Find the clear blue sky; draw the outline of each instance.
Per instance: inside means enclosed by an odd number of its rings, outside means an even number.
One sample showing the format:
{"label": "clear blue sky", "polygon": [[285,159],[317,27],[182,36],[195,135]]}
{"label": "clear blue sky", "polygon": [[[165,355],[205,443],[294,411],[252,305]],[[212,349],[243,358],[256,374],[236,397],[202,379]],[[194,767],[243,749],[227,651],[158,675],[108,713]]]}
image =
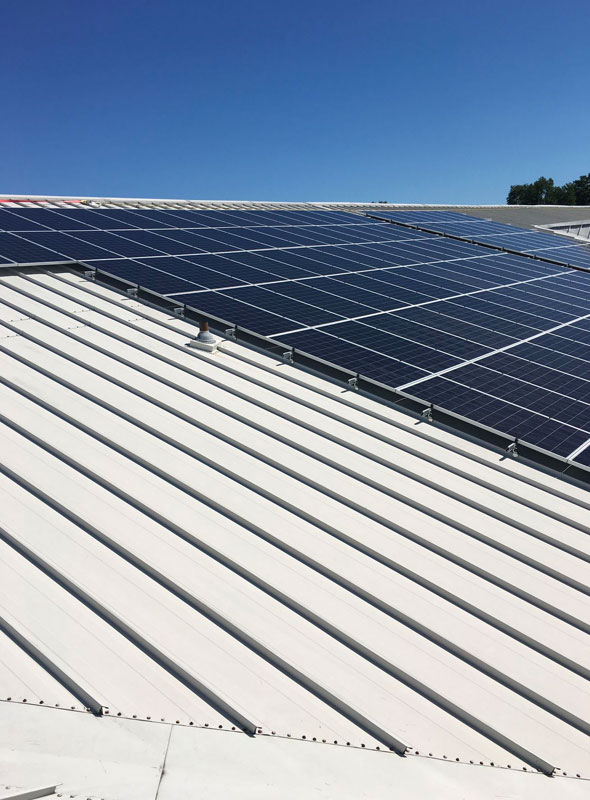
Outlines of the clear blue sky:
{"label": "clear blue sky", "polygon": [[515,0],[490,3],[431,0],[339,0],[31,0],[1,0],[2,68],[0,75],[0,193],[63,194],[268,200],[387,200],[393,202],[503,203],[510,183],[528,182],[543,174],[561,182],[590,172],[590,106],[588,102],[590,7],[587,0]]}

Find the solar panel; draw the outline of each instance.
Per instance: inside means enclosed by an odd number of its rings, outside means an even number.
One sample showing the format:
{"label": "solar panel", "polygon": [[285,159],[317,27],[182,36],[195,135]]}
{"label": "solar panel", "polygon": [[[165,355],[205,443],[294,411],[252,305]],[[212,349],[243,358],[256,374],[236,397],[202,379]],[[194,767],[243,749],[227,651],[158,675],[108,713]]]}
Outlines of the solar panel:
{"label": "solar panel", "polygon": [[500,223],[457,212],[418,210],[381,211],[370,212],[370,218],[388,220],[394,223],[414,226],[425,231],[433,231],[474,241],[496,247],[559,261],[571,265],[590,269],[590,247],[584,244],[573,244],[572,240],[562,235],[545,231],[526,229],[504,223]]}
{"label": "solar panel", "polygon": [[[558,236],[559,246],[551,248],[553,235],[519,230],[452,212],[402,212],[405,226],[338,211],[64,208],[0,209],[0,263],[41,263],[70,259],[165,296],[170,302],[267,338],[362,377],[369,384],[386,389],[520,441],[590,469],[590,273],[483,245],[510,240],[541,253],[577,250]],[[440,236],[433,228],[456,237]],[[482,244],[465,240],[480,237]]]}

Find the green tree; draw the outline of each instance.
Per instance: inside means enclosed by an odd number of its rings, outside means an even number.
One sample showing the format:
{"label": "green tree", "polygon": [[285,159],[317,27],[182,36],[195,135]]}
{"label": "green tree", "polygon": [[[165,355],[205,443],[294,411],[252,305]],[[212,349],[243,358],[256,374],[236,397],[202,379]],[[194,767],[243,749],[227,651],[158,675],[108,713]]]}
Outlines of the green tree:
{"label": "green tree", "polygon": [[586,205],[590,204],[590,174],[581,176],[572,184],[575,192],[575,205]]}
{"label": "green tree", "polygon": [[559,186],[555,185],[553,179],[542,176],[532,183],[511,186],[507,198],[507,204],[513,205],[517,204],[532,205],[548,204],[565,205],[590,205],[590,174],[583,175],[574,181]]}

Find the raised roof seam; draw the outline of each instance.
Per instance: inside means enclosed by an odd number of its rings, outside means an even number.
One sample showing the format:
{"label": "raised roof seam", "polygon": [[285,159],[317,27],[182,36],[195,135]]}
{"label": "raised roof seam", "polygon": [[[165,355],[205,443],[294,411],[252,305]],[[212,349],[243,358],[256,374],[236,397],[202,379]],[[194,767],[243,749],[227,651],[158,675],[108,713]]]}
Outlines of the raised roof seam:
{"label": "raised roof seam", "polygon": [[[336,583],[397,621],[544,710],[585,733],[590,735],[590,724],[576,716],[457,645],[344,578],[337,575]],[[184,529],[179,529],[172,532],[202,552],[273,598],[384,671],[425,696],[424,686],[337,627],[241,565],[227,557]],[[92,525],[58,501],[9,469],[0,464],[0,471],[31,494],[59,513],[82,530],[168,588],[167,579],[158,571],[114,540],[109,535]],[[335,576],[330,570],[321,571],[315,570],[328,577]]]}
{"label": "raised roof seam", "polygon": [[[307,374],[275,364],[272,342],[242,329],[216,358],[194,356],[185,346],[194,309],[167,329],[162,301],[142,288],[136,296],[153,300],[152,308],[113,302],[114,293],[98,285],[76,287],[70,270],[57,280],[38,270],[9,270],[0,291],[16,308],[33,308],[25,320],[0,301],[0,315],[9,322],[0,345],[0,426],[8,470],[0,469],[2,504],[0,527],[130,626],[165,655],[270,734],[280,750],[282,736],[388,750],[279,667],[277,657],[365,717],[408,741],[408,751],[509,769],[497,779],[511,784],[528,765],[491,736],[501,735],[536,759],[547,774],[577,775],[590,752],[582,682],[588,676],[582,631],[549,611],[550,607],[585,625],[586,597],[539,571],[468,537],[379,489],[381,485],[450,517],[586,585],[585,562],[511,524],[471,510],[478,503],[587,553],[587,535],[567,520],[587,524],[581,470],[570,486],[531,467],[540,455],[522,447],[527,462],[507,459],[502,470],[493,471],[494,454],[484,443],[502,440],[485,434],[452,438],[453,426],[473,431],[439,412],[449,427],[417,425],[403,411],[419,404],[396,399],[374,380],[363,382],[363,397],[347,392],[341,370],[327,383],[318,364],[296,351]],[[133,706],[134,718],[200,720],[210,706],[25,557],[1,539],[8,562],[5,616],[70,675],[108,695],[116,710]],[[63,688],[7,638],[6,693],[51,707]],[[493,485],[490,493],[445,471],[445,458],[455,467]],[[355,508],[366,503],[368,509],[409,530],[400,537]],[[491,575],[490,581],[426,547],[430,542]],[[56,715],[89,728],[105,725],[81,713]],[[532,596],[533,603],[493,582],[493,577]],[[529,505],[494,494],[493,482]],[[566,520],[552,525],[543,504]],[[17,721],[26,709],[4,704]],[[238,749],[258,747],[237,736]],[[578,272],[562,284],[586,281]],[[428,485],[439,480],[449,494]],[[260,654],[265,646],[276,663]]]}
{"label": "raised roof seam", "polygon": [[[517,550],[499,542],[469,526],[464,525],[452,517],[436,511],[427,505],[421,504],[395,492],[391,489],[380,489],[397,500],[448,525],[477,540],[585,594],[590,595],[590,588]],[[387,518],[353,502],[343,495],[335,492],[322,485],[308,479],[303,474],[269,458],[259,451],[255,451],[196,420],[190,420],[191,424],[206,430],[212,435],[221,439],[277,469],[304,483],[314,490],[322,492],[338,502],[344,503],[356,511],[404,536],[409,536],[418,543],[431,549],[436,547],[442,552],[448,552],[400,526],[392,523]],[[28,315],[67,336],[78,339],[85,345],[100,352],[106,353],[112,358],[132,367],[157,381],[170,386],[200,401],[202,397],[188,391],[144,368],[105,350],[76,336],[71,330],[65,330],[39,317],[32,312],[26,311]],[[144,346],[130,342],[120,335],[88,321],[87,325],[117,340],[185,372],[194,374],[192,370],[178,364],[171,359],[151,352]],[[590,556],[564,544],[561,549],[576,557],[590,561]],[[79,322],[80,316],[66,311],[49,302],[45,301],[48,306]],[[42,302],[26,291],[10,286],[12,290],[37,302]],[[2,300],[6,305],[24,313],[22,308],[6,300]],[[553,539],[538,533],[536,537],[553,545]],[[347,467],[336,465],[336,470],[347,472]],[[359,476],[359,480],[368,483],[365,479]],[[102,375],[108,380],[113,380],[108,376]],[[235,477],[239,482],[245,479]],[[134,389],[126,390],[136,393]],[[316,460],[322,460],[316,455]],[[142,330],[143,335],[148,335]],[[380,487],[374,490],[379,491]]]}
{"label": "raised roof seam", "polygon": [[[390,559],[381,558],[381,563],[397,572],[404,577],[414,582],[518,641],[577,674],[590,679],[590,671],[507,624],[465,601]],[[209,555],[215,556],[212,549],[157,512],[124,492],[118,487],[104,479],[46,443],[41,441],[12,421],[0,415],[0,419],[11,428],[110,492],[190,543],[201,548]],[[349,581],[323,565],[227,509],[222,509],[216,504],[209,503],[205,496],[199,495],[199,500],[261,538],[278,549],[372,604],[379,603],[378,607],[387,613],[387,608],[369,594],[350,583]],[[378,555],[367,548],[356,546],[362,553],[374,558]]]}
{"label": "raised roof seam", "polygon": [[[303,428],[320,437],[353,451],[376,463],[463,503],[477,510],[575,556],[590,561],[590,555],[571,547],[555,538],[539,532],[534,528],[488,505],[473,500],[468,496],[420,475],[417,471],[406,468],[341,438],[284,411],[279,407],[274,407],[234,387],[230,387],[210,376],[193,372],[198,379],[210,384],[274,415],[279,419],[285,419],[293,424]],[[590,527],[569,519],[527,500],[518,495],[498,490],[491,481],[475,480],[462,470],[450,468],[433,458],[426,459],[429,463],[449,471],[491,492],[505,496],[520,505],[525,505],[532,509],[578,529],[585,533],[590,533]],[[360,474],[340,463],[336,463],[322,457],[288,437],[266,429],[242,415],[224,407],[223,411],[237,420],[278,440],[349,474],[360,480],[365,480]],[[394,447],[398,447],[411,455],[424,458],[423,454],[383,437],[367,433]],[[368,481],[373,487],[400,499],[391,489],[376,482]],[[206,396],[201,396],[199,400],[212,407],[222,411],[221,405],[216,403]],[[37,285],[47,288],[44,283],[31,279]],[[179,330],[168,326],[174,333],[184,335]],[[74,300],[71,295],[64,293],[64,297]],[[172,346],[178,346],[172,342],[163,342]],[[141,314],[142,317],[151,321],[148,316]],[[207,358],[207,364],[213,363]],[[117,304],[124,309],[124,304]],[[122,321],[124,325],[130,321]]]}
{"label": "raised roof seam", "polygon": [[235,709],[203,683],[188,672],[116,615],[36,553],[10,534],[6,529],[0,526],[0,538],[17,552],[101,618],[192,691],[204,699],[214,708],[247,733],[254,735],[258,726]]}
{"label": "raised roof seam", "polygon": [[[254,483],[240,473],[223,466],[167,436],[114,407],[89,395],[89,398],[118,416],[145,430],[166,443],[184,452],[210,468],[217,471],[279,506],[323,530],[349,543],[353,539],[292,503]],[[430,542],[423,537],[404,527],[395,525],[380,515],[365,514],[365,516],[461,567],[549,613],[581,630],[590,632],[590,626],[571,615],[489,572],[440,546]],[[193,488],[141,459],[139,464],[149,469],[190,494],[194,492]],[[0,345],[0,350],[31,367],[38,372],[46,373],[44,369]],[[98,432],[88,429],[73,418],[67,417],[70,423],[89,433],[92,437],[100,440],[104,438]],[[105,438],[108,446],[120,451],[130,459],[137,461],[137,457],[112,441]],[[74,392],[85,395],[83,390],[47,372],[48,377],[68,386]],[[10,384],[20,393],[29,395],[25,390],[0,377],[0,381]],[[31,399],[41,405],[45,405],[43,401],[31,395]],[[48,405],[57,416],[62,416],[62,412]],[[75,336],[72,332],[58,329],[67,335]],[[315,485],[309,482],[310,488],[315,489]]]}
{"label": "raised roof seam", "polygon": [[[590,671],[563,656],[465,601],[389,559],[382,558],[381,562],[403,576],[415,582],[508,635],[583,677],[590,678]],[[28,431],[0,414],[0,419],[11,428],[105,489],[131,505],[191,544],[200,548],[209,555],[216,558],[218,554],[200,540],[122,490],[47,443],[40,440]],[[230,519],[297,560],[387,613],[397,613],[388,606],[317,561],[278,539],[271,534],[228,509],[223,509],[216,504],[210,502],[204,494],[194,492],[197,499],[219,513],[225,514]],[[370,557],[377,555],[368,548],[357,546],[359,550]],[[14,390],[23,394],[15,385]],[[24,396],[32,397],[24,392]]]}
{"label": "raised roof seam", "polygon": [[[29,548],[10,535],[4,528],[0,527],[0,538],[25,558],[96,613],[166,669],[175,677],[194,691],[198,691],[212,706],[221,711],[230,720],[237,723],[245,732],[255,735],[257,727],[215,695],[199,681],[170,659],[107,609]],[[555,770],[555,766],[481,722],[465,712],[465,717],[473,720],[473,726],[478,723],[480,732],[486,731],[485,736],[489,739],[548,776],[552,776]],[[407,747],[389,734],[373,724],[356,711],[350,710],[355,713],[357,724],[400,755],[405,755]],[[361,721],[369,725],[369,729]]]}
{"label": "raised roof seam", "polygon": [[[298,443],[291,437],[284,436],[261,425],[236,412],[224,407],[202,394],[198,394],[156,374],[146,368],[134,366],[151,379],[176,389],[183,394],[231,417],[239,422],[304,454],[333,469],[340,471],[370,487],[458,529],[470,536],[474,537],[510,556],[541,569],[540,562],[535,562],[514,549],[496,542],[483,534],[476,533],[475,529],[460,523],[451,515],[434,512],[429,505],[410,500],[406,495],[367,477],[341,463],[327,457],[318,452]],[[435,482],[424,479],[416,473],[373,455],[367,457],[387,468],[404,475],[409,479],[427,486],[433,490],[448,496],[498,520],[504,524],[509,524],[549,545],[557,547],[572,556],[590,562],[590,555],[537,530],[531,526],[521,525],[508,516],[494,512],[482,504],[470,501],[459,494],[438,486]],[[245,393],[236,391],[183,365],[160,355],[160,358],[170,365],[233,394],[248,402],[250,398]],[[77,360],[69,355],[70,360],[133,393],[142,395],[135,388]],[[146,394],[144,398],[191,424],[204,428],[204,425],[166,405]],[[334,436],[325,435],[318,431],[319,435],[347,448],[365,455],[365,451],[341,440]],[[256,450],[255,455],[275,468],[284,469],[284,465],[267,458]],[[220,431],[209,429],[212,434],[223,439],[230,444],[235,445],[235,441],[229,437],[224,437]],[[130,362],[114,354],[108,354],[113,358],[130,367]],[[105,349],[95,345],[86,345],[105,353]],[[275,413],[272,408],[258,404],[270,413]],[[301,479],[300,473],[292,472],[292,478]],[[114,339],[122,340],[117,334],[112,334]],[[313,426],[303,425],[309,430],[313,430]],[[580,588],[580,584],[576,585],[569,583],[574,588]],[[550,571],[551,577],[556,577],[556,573]],[[148,348],[143,348],[149,354]]]}
{"label": "raised roof seam", "polygon": [[[168,578],[161,572],[104,533],[82,521],[79,517],[68,510],[67,517],[76,525],[151,579],[158,583],[196,611],[204,616],[258,656],[262,658],[362,729],[400,755],[405,755],[408,746],[363,715],[293,665],[209,606],[183,587]],[[388,670],[384,669],[385,659],[381,659],[382,663],[381,668],[392,674],[397,670],[393,665],[387,664]],[[376,654],[371,654],[373,663],[380,660]],[[0,537],[4,534],[0,528]]]}
{"label": "raised roof seam", "polygon": [[[288,392],[217,360],[214,367],[294,402],[319,414],[326,415],[365,434],[420,458],[474,483],[542,513],[559,521],[577,528],[585,533],[590,531],[589,527],[561,515],[552,508],[534,503],[520,493],[514,493],[497,486],[453,465],[438,459],[427,453],[411,447],[361,425],[354,421],[330,412]],[[590,511],[590,502],[585,504],[579,499],[558,491],[555,487],[541,485],[531,477],[504,470],[502,466],[452,446],[448,442],[436,441],[418,431],[411,431],[393,419],[389,419],[373,410],[352,405],[345,399],[334,396],[298,379],[293,375],[279,374],[270,367],[254,362],[232,349],[225,349],[222,344],[220,349],[234,359],[254,365],[263,372],[268,372],[284,381],[293,383],[311,393],[327,399],[332,403],[339,404],[357,413],[364,413],[440,448],[453,452],[465,459],[474,461],[488,469],[575,504]],[[124,303],[97,293],[86,282],[74,283],[57,274],[45,273],[60,282],[95,296],[123,309],[128,308]],[[184,335],[179,329],[144,312],[139,308],[134,308],[134,313],[146,320],[177,334]],[[272,412],[272,407],[250,396],[250,402]],[[234,390],[235,395],[249,399],[246,395]],[[190,353],[197,358],[204,358],[200,353]],[[205,357],[207,363],[212,364],[211,359]],[[296,365],[298,371],[302,371],[303,367]],[[300,425],[307,426],[303,421],[298,421]],[[536,470],[542,470],[540,466],[535,465]],[[470,442],[474,437],[466,437]],[[171,341],[169,346],[176,346]],[[455,436],[461,435],[454,431]]]}
{"label": "raised roof seam", "polygon": [[[0,616],[0,629],[51,676],[81,702],[83,706],[97,716],[102,716],[105,706],[63,670],[39,648],[34,645],[27,637],[7,621],[4,617]],[[0,463],[0,471],[4,472],[4,467]]]}

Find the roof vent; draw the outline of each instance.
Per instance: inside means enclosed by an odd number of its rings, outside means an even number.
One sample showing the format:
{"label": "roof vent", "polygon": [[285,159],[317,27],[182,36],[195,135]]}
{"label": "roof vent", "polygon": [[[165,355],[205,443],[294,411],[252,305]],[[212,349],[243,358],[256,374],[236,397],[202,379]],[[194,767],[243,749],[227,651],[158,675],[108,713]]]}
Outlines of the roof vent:
{"label": "roof vent", "polygon": [[192,339],[188,342],[188,346],[208,351],[209,352],[215,352],[217,349],[218,341],[209,330],[209,323],[202,319],[198,327],[200,328],[198,336],[194,339]]}

